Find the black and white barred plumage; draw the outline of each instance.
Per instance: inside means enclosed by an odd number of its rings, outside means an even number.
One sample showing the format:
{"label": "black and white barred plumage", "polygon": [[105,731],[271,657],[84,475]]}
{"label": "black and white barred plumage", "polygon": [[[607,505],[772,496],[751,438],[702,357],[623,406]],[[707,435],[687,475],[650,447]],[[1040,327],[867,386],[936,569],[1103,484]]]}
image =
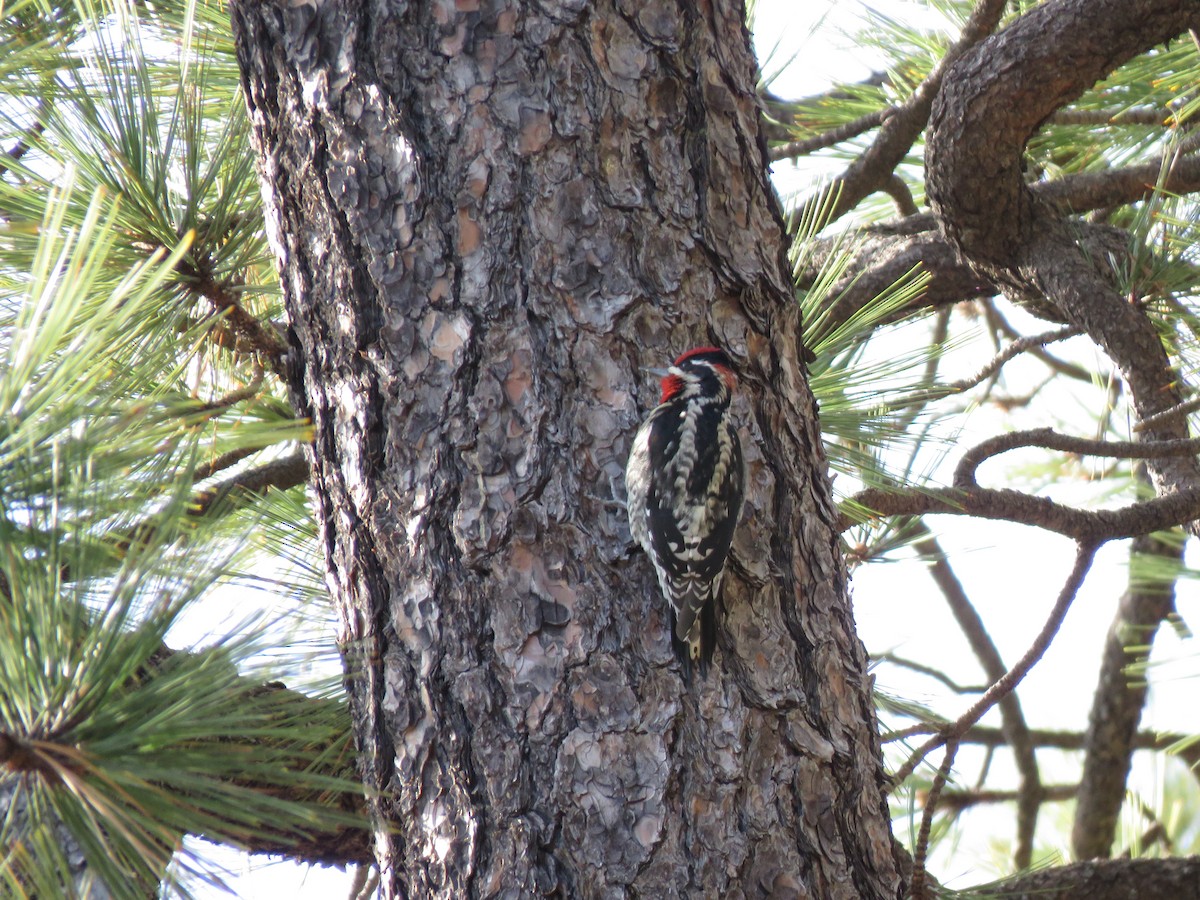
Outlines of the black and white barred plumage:
{"label": "black and white barred plumage", "polygon": [[743,456],[729,406],[737,380],[729,357],[720,349],[705,346],[680,355],[662,380],[662,400],[637,431],[626,470],[629,521],[632,535],[652,559],[663,594],[672,610],[672,643],[688,683],[695,666],[706,676],[716,642],[716,601],[735,528],[741,512],[744,490]]}

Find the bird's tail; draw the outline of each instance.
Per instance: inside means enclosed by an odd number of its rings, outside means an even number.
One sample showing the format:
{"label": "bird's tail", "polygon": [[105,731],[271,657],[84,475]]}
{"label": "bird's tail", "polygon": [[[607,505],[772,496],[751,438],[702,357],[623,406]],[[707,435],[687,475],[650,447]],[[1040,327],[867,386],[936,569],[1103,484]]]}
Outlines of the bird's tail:
{"label": "bird's tail", "polygon": [[680,664],[684,682],[689,688],[692,684],[694,671],[698,669],[701,679],[706,679],[712,662],[716,643],[716,600],[715,597],[702,605],[686,639],[679,636],[675,616],[673,611],[671,617],[671,637],[673,649]]}

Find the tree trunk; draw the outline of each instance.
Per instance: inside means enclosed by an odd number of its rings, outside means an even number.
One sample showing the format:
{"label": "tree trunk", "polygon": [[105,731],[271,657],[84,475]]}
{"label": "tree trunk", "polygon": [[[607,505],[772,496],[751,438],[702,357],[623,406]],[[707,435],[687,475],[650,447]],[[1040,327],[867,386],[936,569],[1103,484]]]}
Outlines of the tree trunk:
{"label": "tree trunk", "polygon": [[[855,634],[814,404],[805,383],[781,225],[760,139],[754,68],[740,3],[494,2],[273,4],[234,2],[234,26],[290,320],[290,379],[298,408],[314,422],[314,483],[332,590],[337,599],[362,768],[377,823],[377,854],[388,896],[898,897],[902,885],[893,851],[865,653]],[[657,400],[650,366],[705,343],[720,343],[742,366],[745,401],[737,406],[749,463],[748,502],[736,542],[714,672],[689,693],[671,656],[666,611],[648,561],[633,549],[625,519],[622,470],[637,423]]]}

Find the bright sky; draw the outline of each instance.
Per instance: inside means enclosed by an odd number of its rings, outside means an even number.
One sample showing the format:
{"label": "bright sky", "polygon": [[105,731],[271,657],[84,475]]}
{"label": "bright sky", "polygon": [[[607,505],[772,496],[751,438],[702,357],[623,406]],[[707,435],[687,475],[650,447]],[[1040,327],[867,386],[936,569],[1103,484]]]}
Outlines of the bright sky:
{"label": "bright sky", "polygon": [[[1071,542],[1030,528],[954,518],[940,538],[955,570],[986,623],[1008,665],[1024,652],[1043,623],[1073,560]],[[863,568],[854,574],[854,598],[860,635],[871,652],[894,650],[900,655],[937,664],[962,683],[979,683],[981,673],[922,563],[911,561]],[[1086,723],[1101,645],[1126,579],[1127,546],[1110,544],[1101,554],[1051,650],[1026,681],[1019,694],[1032,727],[1083,728]],[[880,65],[869,52],[837,37],[835,32],[863,15],[863,5],[854,2],[790,3],[771,0],[758,3],[757,48],[768,72],[793,55],[801,61],[773,86],[780,96],[803,96],[823,90],[836,78],[856,81]],[[1159,636],[1154,656],[1165,664],[1155,675],[1151,706],[1142,727],[1200,732],[1200,712],[1194,698],[1200,667],[1192,644],[1167,630]],[[230,854],[230,868],[246,872],[230,881],[239,897],[257,900],[345,897],[349,876],[339,871],[281,863],[266,865]],[[933,871],[959,888],[993,876],[993,870],[973,868],[973,860],[1005,864],[990,848],[991,838],[1011,838],[1014,820],[1010,808],[967,814],[963,839],[954,858],[934,858]],[[884,669],[878,674],[881,688],[933,704],[945,714],[953,715],[969,702],[933,694],[931,681]],[[963,447],[1014,425],[982,409],[972,414],[960,439]],[[1063,396],[1063,428],[1090,435],[1090,398]],[[1134,781],[1152,804],[1160,794],[1162,768],[1149,758],[1138,761]],[[1200,623],[1200,592],[1192,581],[1180,584],[1178,608],[1186,622]],[[821,173],[803,172],[785,163],[777,174],[785,191],[801,190]],[[895,18],[908,21],[929,13],[917,5],[881,0],[873,5]],[[1072,766],[1040,754],[1045,783],[1071,779]],[[971,356],[946,361],[950,378],[968,374],[986,360]],[[1004,480],[1014,468],[1009,456],[984,468],[981,479]],[[1090,362],[1094,351],[1080,339],[1067,352]],[[975,777],[970,748],[958,756],[966,780]],[[1069,484],[1054,495],[1069,502],[1073,492],[1081,503],[1085,494]],[[995,769],[1003,776],[1007,762],[1000,758]],[[1043,816],[1055,816],[1054,807],[1046,807]]]}

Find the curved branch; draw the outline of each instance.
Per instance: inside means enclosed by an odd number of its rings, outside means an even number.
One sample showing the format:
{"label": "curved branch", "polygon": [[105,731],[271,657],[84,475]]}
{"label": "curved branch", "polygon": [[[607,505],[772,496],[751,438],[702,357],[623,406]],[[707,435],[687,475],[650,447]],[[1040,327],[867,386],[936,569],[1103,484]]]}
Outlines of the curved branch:
{"label": "curved branch", "polygon": [[1053,0],[1029,11],[1006,29],[980,43],[949,66],[951,71],[932,109],[926,158],[929,177],[929,199],[947,234],[973,260],[1007,270],[1019,265],[1036,235],[1040,213],[1022,174],[1023,150],[1030,137],[1049,117],[1124,62],[1158,44],[1166,42],[1200,20],[1194,4],[1185,0]]}
{"label": "curved branch", "polygon": [[[1050,301],[1068,324],[1081,328],[1108,354],[1123,375],[1137,416],[1144,420],[1182,401],[1166,353],[1151,321],[1116,291],[1110,274],[1079,246],[1077,226],[1060,218],[1056,209],[1034,195],[1022,178],[1023,152],[1027,141],[1044,121],[1122,63],[1200,23],[1200,7],[1188,0],[1051,0],[1020,17],[1011,26],[971,50],[955,63],[932,109],[926,156],[929,200],[947,238],[988,278],[1017,296]],[[1200,468],[1195,459],[1155,457],[1149,466],[1157,492],[1188,489],[1200,482]],[[1147,433],[1156,441],[1186,438],[1186,425],[1173,419]]]}
{"label": "curved branch", "polygon": [[[1037,527],[1077,540],[1097,540],[1102,542],[1131,537],[1179,526],[1181,522],[1191,522],[1200,518],[1200,487],[1183,490],[1117,510],[1084,510],[1062,505],[1048,499],[1010,490],[975,489],[968,491],[953,488],[916,490],[901,494],[889,489],[871,488],[854,495],[848,503],[868,508],[877,516],[907,516],[927,514],[964,515]],[[842,532],[855,525],[859,520],[843,512],[838,524]]]}
{"label": "curved branch", "polygon": [[1040,527],[1083,542],[1102,542],[1145,534],[1190,523],[1200,518],[1200,486],[1186,488],[1115,510],[1084,510],[1059,504],[1049,499],[1009,489],[990,489],[979,487],[975,472],[986,459],[1020,447],[1040,447],[1085,455],[1119,458],[1157,459],[1194,456],[1200,449],[1200,439],[1148,442],[1109,442],[1061,435],[1048,428],[999,435],[986,440],[967,451],[957,465],[952,488],[925,488],[900,491],[890,488],[870,488],[856,494],[844,503],[838,526],[843,532],[859,521],[845,510],[864,507],[877,516],[901,516],[933,513],[967,515]]}
{"label": "curved branch", "polygon": [[1013,449],[1035,447],[1088,456],[1144,460],[1177,457],[1190,457],[1200,453],[1200,438],[1144,442],[1110,441],[1082,438],[1061,434],[1048,427],[1002,434],[982,441],[964,454],[955,470],[954,485],[962,490],[977,487],[976,473],[979,466],[988,459]]}

